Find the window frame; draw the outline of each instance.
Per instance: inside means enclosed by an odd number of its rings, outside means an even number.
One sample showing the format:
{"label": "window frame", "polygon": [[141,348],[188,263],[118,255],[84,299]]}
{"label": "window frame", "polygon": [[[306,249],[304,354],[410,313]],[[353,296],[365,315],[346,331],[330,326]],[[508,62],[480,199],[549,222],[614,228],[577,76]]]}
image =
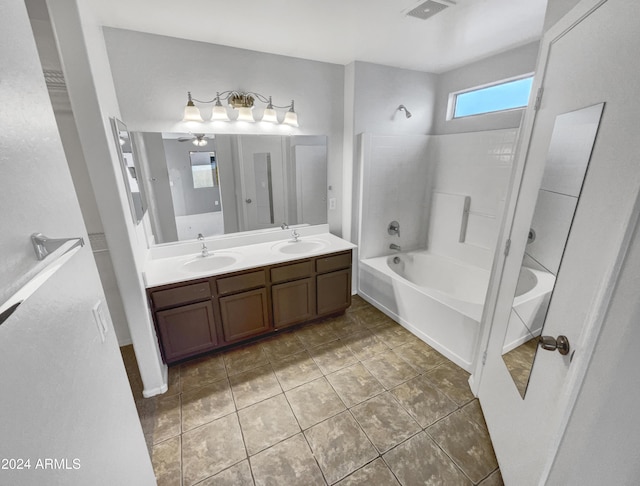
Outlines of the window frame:
{"label": "window frame", "polygon": [[461,116],[455,116],[456,105],[458,96],[464,94],[481,90],[525,79],[532,78],[532,89],[535,72],[530,72],[520,75],[503,79],[453,92],[449,94],[446,121],[458,120],[486,115],[511,112],[513,111],[526,109],[531,100],[531,91],[525,105],[518,107],[497,110]]}

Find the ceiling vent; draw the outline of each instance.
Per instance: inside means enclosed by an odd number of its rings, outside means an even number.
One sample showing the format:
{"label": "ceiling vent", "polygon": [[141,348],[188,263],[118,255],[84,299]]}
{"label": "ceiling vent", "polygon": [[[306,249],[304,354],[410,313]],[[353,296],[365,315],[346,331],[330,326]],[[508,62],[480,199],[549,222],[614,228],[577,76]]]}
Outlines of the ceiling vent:
{"label": "ceiling vent", "polygon": [[411,10],[405,15],[410,16],[423,20],[425,20],[435,15],[450,6],[447,4],[441,3],[431,0],[427,0]]}

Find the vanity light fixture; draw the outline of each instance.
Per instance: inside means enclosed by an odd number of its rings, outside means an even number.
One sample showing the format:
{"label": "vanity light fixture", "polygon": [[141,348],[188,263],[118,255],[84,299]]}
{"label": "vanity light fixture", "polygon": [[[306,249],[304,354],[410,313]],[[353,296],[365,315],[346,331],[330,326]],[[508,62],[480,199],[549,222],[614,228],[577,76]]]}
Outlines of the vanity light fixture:
{"label": "vanity light fixture", "polygon": [[[191,92],[188,92],[188,102],[184,110],[183,122],[204,122],[199,109],[195,104],[194,101],[201,104],[209,104],[213,103],[211,121],[231,121],[228,115],[227,109],[222,103],[222,101],[227,101],[228,105],[239,113],[235,121],[255,122],[252,111],[256,100],[266,105],[261,121],[276,124],[280,123],[296,127],[298,127],[297,113],[295,112],[293,99],[289,105],[279,106],[273,104],[271,96],[267,97],[259,93],[253,92],[225,91],[223,92],[217,92],[215,98],[211,100],[201,100],[192,98]],[[282,123],[278,121],[278,114],[275,108],[288,109],[285,113]]]}

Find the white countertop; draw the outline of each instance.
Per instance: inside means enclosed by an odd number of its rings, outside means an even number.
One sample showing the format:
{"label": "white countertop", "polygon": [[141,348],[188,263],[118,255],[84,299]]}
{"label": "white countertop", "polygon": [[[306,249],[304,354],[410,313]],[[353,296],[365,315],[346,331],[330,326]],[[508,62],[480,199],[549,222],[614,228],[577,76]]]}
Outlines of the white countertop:
{"label": "white countertop", "polygon": [[[293,243],[290,236],[281,240],[258,243],[221,249],[212,249],[208,242],[204,241],[209,248],[209,256],[204,258],[200,252],[171,257],[151,259],[146,263],[143,276],[147,288],[223,274],[312,257],[357,248],[354,244],[328,233],[303,235],[297,243]],[[304,251],[293,253],[282,252],[287,250],[294,251],[304,249],[307,245],[317,247],[309,251]],[[221,262],[221,266],[217,267],[217,262]]]}

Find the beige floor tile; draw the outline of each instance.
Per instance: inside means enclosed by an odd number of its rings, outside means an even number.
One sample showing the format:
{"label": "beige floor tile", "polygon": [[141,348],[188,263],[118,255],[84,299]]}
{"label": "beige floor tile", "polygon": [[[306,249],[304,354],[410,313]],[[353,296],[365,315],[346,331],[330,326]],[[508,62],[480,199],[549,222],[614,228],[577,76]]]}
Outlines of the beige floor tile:
{"label": "beige floor tile", "polygon": [[326,376],[327,379],[345,404],[349,408],[370,398],[386,390],[375,377],[360,363],[357,363]]}
{"label": "beige floor tile", "polygon": [[335,484],[338,486],[399,486],[399,484],[395,477],[388,467],[381,458],[378,458],[373,461],[344,479]]}
{"label": "beige floor tile", "polygon": [[374,459],[378,454],[376,450],[348,410],[314,426],[304,432],[313,452],[328,483],[332,484],[348,475]]}
{"label": "beige floor tile", "polygon": [[313,359],[325,375],[331,373],[348,366],[357,362],[357,358],[341,340],[336,340],[311,349],[310,348],[309,352]]}
{"label": "beige floor tile", "polygon": [[382,454],[422,430],[421,426],[411,417],[393,397],[390,393],[386,392],[358,405],[350,410],[353,415],[376,448]]}
{"label": "beige floor tile", "polygon": [[365,360],[371,358],[376,355],[389,350],[390,348],[369,331],[365,331],[345,337],[342,340],[359,360]]}
{"label": "beige floor tile", "polygon": [[261,342],[262,348],[269,361],[276,361],[305,350],[301,342],[293,332],[285,332],[274,337]]}
{"label": "beige floor tile", "polygon": [[410,379],[418,374],[416,370],[389,349],[388,351],[375,356],[362,362],[362,363],[385,388],[390,389]]}
{"label": "beige floor tile", "polygon": [[139,400],[136,404],[144,435],[148,445],[155,444],[162,442],[181,433],[181,418],[180,403],[181,399],[180,395],[166,397],[162,396]]}
{"label": "beige floor tile", "polygon": [[416,341],[411,341],[394,349],[393,351],[418,371],[423,372],[430,370],[436,367],[446,361],[446,358],[431,347],[425,343]]}
{"label": "beige floor tile", "polygon": [[425,373],[424,376],[456,403],[458,406],[462,406],[475,398],[470,389],[468,381],[470,374],[450,361],[445,361],[437,367]]}
{"label": "beige floor tile", "polygon": [[467,416],[473,420],[484,429],[486,430],[487,428],[486,422],[478,399],[475,399],[463,407],[461,409],[463,413],[467,414]]}
{"label": "beige floor tile", "polygon": [[393,349],[408,343],[415,343],[416,337],[399,324],[388,326],[382,326],[371,329],[374,334],[389,347]]}
{"label": "beige floor tile", "polygon": [[288,390],[296,387],[313,380],[322,376],[322,372],[311,357],[308,352],[304,351],[303,352],[291,355],[276,361],[272,361],[272,366],[283,390]]}
{"label": "beige floor tile", "polygon": [[367,330],[367,328],[359,321],[351,317],[351,315],[345,313],[341,316],[336,317],[329,320],[331,327],[336,334],[340,337],[346,336]]}
{"label": "beige floor tile", "polygon": [[228,376],[221,355],[213,355],[188,361],[180,365],[180,372],[181,390],[183,391],[199,387],[212,382],[224,379]]}
{"label": "beige floor tile", "polygon": [[235,411],[235,405],[228,380],[224,379],[204,386],[183,392],[182,399],[182,430],[186,431],[197,427]]}
{"label": "beige floor tile", "polygon": [[391,392],[399,402],[422,427],[428,426],[457,409],[456,403],[449,398],[434,385],[423,376],[418,376],[394,388]]}
{"label": "beige floor tile", "polygon": [[427,432],[433,439],[454,461],[463,472],[475,483],[479,482],[498,467],[496,459],[488,432],[461,411],[457,411],[428,428]]}
{"label": "beige floor tile", "polygon": [[329,324],[325,321],[316,323],[305,326],[296,331],[295,334],[306,349],[310,349],[338,339],[338,335],[334,332]]}
{"label": "beige floor tile", "polygon": [[201,482],[196,486],[253,486],[254,483],[248,460],[243,460],[237,464]]}
{"label": "beige floor tile", "polygon": [[499,470],[494,471],[491,475],[481,482],[480,481],[479,486],[504,486],[504,484],[503,479]]}
{"label": "beige floor tile", "polygon": [[238,414],[248,454],[253,455],[279,442],[300,432],[301,430],[284,395],[280,394],[239,411]]}
{"label": "beige floor tile", "polygon": [[250,462],[256,486],[318,486],[326,484],[316,461],[305,439],[301,433],[263,451],[251,458]]}
{"label": "beige floor tile", "polygon": [[182,435],[183,477],[184,486],[190,486],[204,479],[216,474],[246,458],[246,452],[238,419],[237,414],[233,413],[195,429],[186,432]]}
{"label": "beige floor tile", "polygon": [[181,437],[177,436],[153,446],[151,450],[151,459],[158,486],[181,486],[182,471],[181,470]]}
{"label": "beige floor tile", "polygon": [[265,366],[268,362],[268,358],[264,351],[261,343],[258,342],[247,345],[238,347],[226,352],[222,355],[223,357],[227,372],[229,376],[241,373],[255,368]]}
{"label": "beige floor tile", "polygon": [[382,457],[403,486],[425,485],[470,486],[473,485],[456,466],[425,433],[421,432],[388,452]]}
{"label": "beige floor tile", "polygon": [[304,430],[316,424],[345,410],[346,408],[344,404],[326,379],[323,377],[289,391],[288,390],[285,394],[298,421],[303,430]]}
{"label": "beige floor tile", "polygon": [[229,378],[234,399],[238,410],[242,409],[253,404],[276,395],[282,392],[280,385],[270,365],[268,364],[259,368],[255,368],[239,374],[233,375]]}

